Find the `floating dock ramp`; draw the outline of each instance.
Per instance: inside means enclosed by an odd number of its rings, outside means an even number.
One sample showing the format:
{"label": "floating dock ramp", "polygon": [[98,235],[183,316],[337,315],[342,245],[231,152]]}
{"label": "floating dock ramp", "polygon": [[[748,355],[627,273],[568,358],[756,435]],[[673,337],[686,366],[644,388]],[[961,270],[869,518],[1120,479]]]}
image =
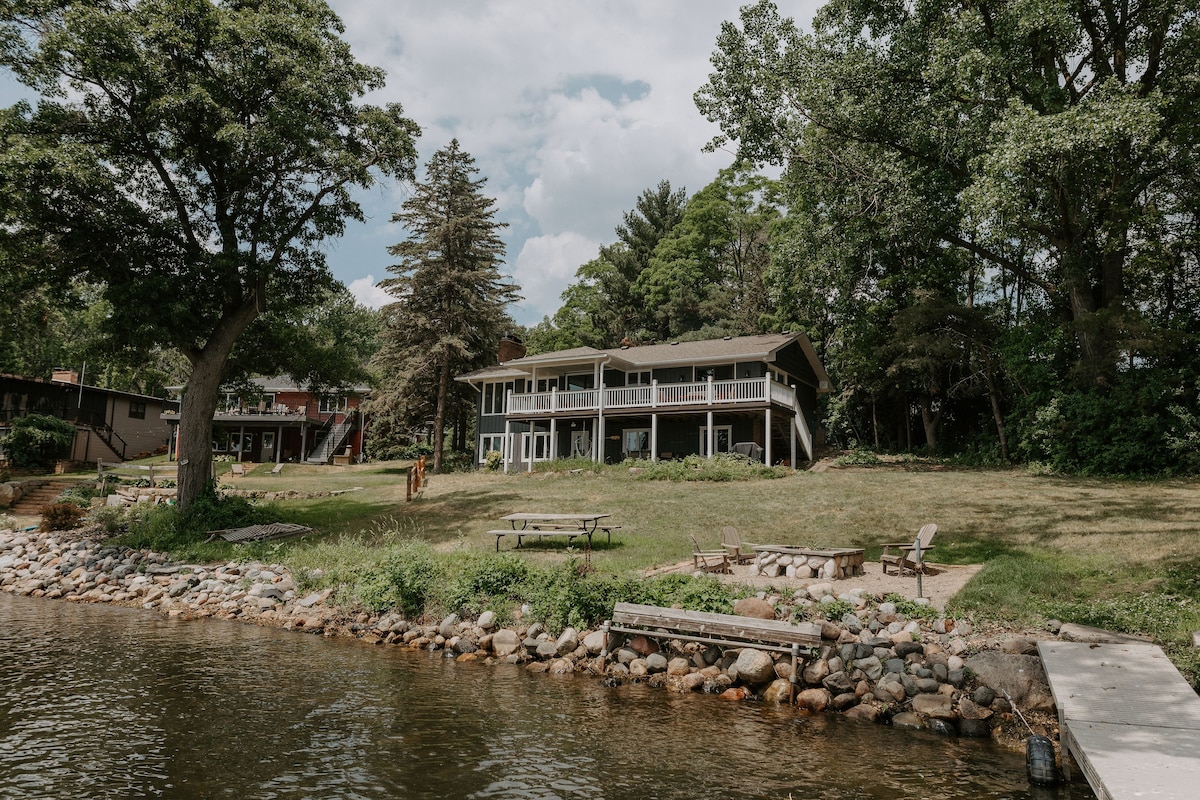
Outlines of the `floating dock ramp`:
{"label": "floating dock ramp", "polygon": [[1200,797],[1200,698],[1157,645],[1147,644],[1092,644],[1043,640],[1037,645],[1058,711],[1061,747],[1078,765],[1099,800],[1195,800]]}

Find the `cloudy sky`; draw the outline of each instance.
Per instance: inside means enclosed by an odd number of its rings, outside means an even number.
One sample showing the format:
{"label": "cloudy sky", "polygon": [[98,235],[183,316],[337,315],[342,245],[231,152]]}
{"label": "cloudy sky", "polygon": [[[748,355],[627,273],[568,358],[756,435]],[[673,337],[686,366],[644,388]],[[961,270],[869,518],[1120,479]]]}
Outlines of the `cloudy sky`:
{"label": "cloudy sky", "polygon": [[[498,206],[498,219],[506,222],[507,272],[521,287],[524,301],[511,311],[518,322],[529,325],[554,312],[577,267],[595,256],[599,245],[614,241],[613,229],[643,190],[665,180],[694,194],[732,161],[729,153],[704,154],[701,147],[717,132],[696,110],[692,95],[706,80],[721,21],[736,20],[741,0],[464,0],[453,2],[422,0],[330,0],[346,25],[346,37],[359,60],[386,69],[388,88],[367,99],[372,103],[399,102],[424,131],[418,143],[422,163],[454,137],[473,155]],[[326,246],[333,271],[367,305],[378,306],[388,299],[374,284],[389,274],[386,247],[404,238],[404,228],[389,221],[407,195],[404,185],[378,186],[360,197],[369,220],[351,224],[343,238]],[[781,4],[781,10],[806,25],[818,3],[813,0]],[[0,101],[12,102],[13,84],[0,76]]]}

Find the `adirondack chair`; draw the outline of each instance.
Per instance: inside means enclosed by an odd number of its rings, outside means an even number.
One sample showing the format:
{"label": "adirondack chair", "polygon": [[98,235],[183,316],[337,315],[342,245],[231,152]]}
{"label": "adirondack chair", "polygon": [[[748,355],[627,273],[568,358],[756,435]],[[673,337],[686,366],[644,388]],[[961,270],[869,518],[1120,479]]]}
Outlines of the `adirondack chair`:
{"label": "adirondack chair", "polygon": [[270,472],[271,475],[279,475],[282,473],[284,464],[280,462],[275,464],[275,465]]}
{"label": "adirondack chair", "polygon": [[753,549],[755,545],[741,540],[738,530],[731,526],[725,526],[722,531],[722,546],[728,553],[733,563],[738,564],[748,563],[754,560],[756,554]]}
{"label": "adirondack chair", "polygon": [[[921,558],[917,557],[915,550],[915,541],[895,543],[886,543],[882,545],[881,564],[883,574],[887,575],[889,566],[894,567],[899,575],[906,571],[929,574],[931,570],[923,559],[924,554],[933,547],[932,540],[937,530],[937,525],[932,523],[922,526],[916,538],[920,543]],[[893,553],[893,548],[899,552]]]}
{"label": "adirondack chair", "polygon": [[693,569],[705,572],[714,572],[726,574],[730,573],[729,558],[727,553],[724,549],[717,551],[702,551],[694,536],[690,536],[693,546]]}
{"label": "adirondack chair", "polygon": [[240,463],[233,463],[231,467],[231,477],[235,477],[240,476],[244,477],[246,474],[245,467]]}

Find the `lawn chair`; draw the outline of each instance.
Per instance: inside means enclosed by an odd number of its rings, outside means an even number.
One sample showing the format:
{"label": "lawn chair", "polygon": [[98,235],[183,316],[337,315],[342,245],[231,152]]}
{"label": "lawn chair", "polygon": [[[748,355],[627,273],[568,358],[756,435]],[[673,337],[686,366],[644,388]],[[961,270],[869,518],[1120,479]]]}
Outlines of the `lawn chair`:
{"label": "lawn chair", "polygon": [[243,477],[247,474],[242,463],[234,463],[232,464],[230,473],[231,477]]}
{"label": "lawn chair", "polygon": [[[937,530],[937,525],[932,523],[922,526],[916,538],[920,543],[920,558],[916,553],[915,541],[896,543],[886,543],[882,545],[881,564],[883,574],[887,575],[889,566],[895,567],[897,574],[902,574],[906,571],[914,573],[932,574],[933,570],[925,563],[923,557],[925,553],[933,547],[932,540]],[[897,549],[898,553],[891,553],[892,549]]]}
{"label": "lawn chair", "polygon": [[694,536],[690,536],[693,546],[693,570],[726,574],[730,574],[729,558],[727,553],[724,549],[717,551],[702,551]]}
{"label": "lawn chair", "polygon": [[283,462],[279,462],[271,469],[270,474],[273,475],[280,475],[282,472],[284,466]]}
{"label": "lawn chair", "polygon": [[740,564],[749,563],[755,559],[756,554],[753,549],[756,545],[741,540],[738,530],[731,526],[725,526],[722,531],[722,546],[728,553],[734,564]]}

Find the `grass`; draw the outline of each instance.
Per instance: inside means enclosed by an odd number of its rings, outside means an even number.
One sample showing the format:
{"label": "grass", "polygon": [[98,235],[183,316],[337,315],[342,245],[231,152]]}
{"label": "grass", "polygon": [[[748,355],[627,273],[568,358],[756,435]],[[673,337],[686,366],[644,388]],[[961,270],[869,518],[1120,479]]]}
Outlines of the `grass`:
{"label": "grass", "polygon": [[[733,524],[749,542],[865,547],[869,561],[877,558],[883,542],[909,540],[925,521],[939,524],[934,557],[945,563],[983,563],[985,567],[950,604],[953,612],[1034,626],[1051,617],[1153,634],[1184,662],[1191,657],[1182,648],[1190,630],[1200,629],[1200,561],[1194,542],[1200,523],[1200,482],[1192,480],[1128,481],[1037,476],[1022,470],[871,468],[792,473],[773,479],[704,481],[654,480],[619,466],[579,472],[545,470],[509,475],[487,472],[431,476],[423,494],[405,504],[404,463],[332,467],[286,465],[282,475],[269,475],[269,464],[242,478],[222,478],[223,485],[255,491],[347,492],[324,497],[273,501],[279,520],[311,525],[319,533],[295,542],[252,546],[210,545],[200,554],[211,560],[268,556],[304,571],[349,576],[366,574],[403,541],[418,540],[449,561],[481,559],[494,551],[495,539],[484,532],[503,523],[498,518],[513,511],[595,511],[612,513],[611,523],[623,526],[609,544],[598,536],[591,557],[596,573],[624,580],[652,567],[690,559],[690,533],[705,547],[717,546],[721,527]],[[558,538],[527,542],[519,556],[533,567],[555,568],[581,555]]]}

